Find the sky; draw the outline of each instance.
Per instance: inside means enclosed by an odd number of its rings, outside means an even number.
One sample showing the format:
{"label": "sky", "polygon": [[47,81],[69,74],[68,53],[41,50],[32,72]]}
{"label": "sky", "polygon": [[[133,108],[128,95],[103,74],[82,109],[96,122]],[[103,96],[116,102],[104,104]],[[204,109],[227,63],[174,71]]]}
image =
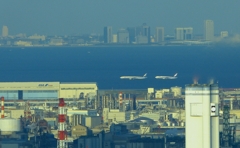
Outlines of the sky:
{"label": "sky", "polygon": [[193,27],[194,34],[203,34],[203,24],[204,20],[209,19],[213,20],[215,25],[215,33],[218,34],[222,31],[229,31],[229,33],[236,33],[240,34],[240,0],[160,0],[68,0],[42,0],[38,1],[24,0],[0,0],[0,26],[7,25],[11,36],[21,33],[25,33],[28,35],[36,34],[43,35],[79,35],[89,33],[103,34],[103,26],[113,26],[113,33],[116,33],[118,29],[122,28],[140,26],[145,23],[151,27],[151,34],[154,34],[156,26],[165,27],[165,34],[173,35],[175,27]]}

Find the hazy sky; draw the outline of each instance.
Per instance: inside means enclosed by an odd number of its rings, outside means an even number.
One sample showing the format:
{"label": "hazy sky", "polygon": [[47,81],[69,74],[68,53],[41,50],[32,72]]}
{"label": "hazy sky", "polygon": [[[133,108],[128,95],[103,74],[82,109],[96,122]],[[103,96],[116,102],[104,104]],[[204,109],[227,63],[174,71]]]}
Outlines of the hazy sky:
{"label": "hazy sky", "polygon": [[7,25],[9,29],[9,34],[13,35],[20,33],[26,33],[30,35],[35,33],[49,35],[74,35],[88,33],[92,33],[103,34],[103,26],[112,26],[115,33],[120,28],[135,26],[139,26],[146,22],[151,28],[151,35],[156,26],[164,26],[166,34],[173,34],[176,27],[193,27],[195,33],[203,33],[203,21],[206,19],[213,19],[215,26],[215,33],[225,30],[229,31],[231,33],[240,33],[240,0],[41,0],[37,1],[29,0],[0,0],[0,26]]}

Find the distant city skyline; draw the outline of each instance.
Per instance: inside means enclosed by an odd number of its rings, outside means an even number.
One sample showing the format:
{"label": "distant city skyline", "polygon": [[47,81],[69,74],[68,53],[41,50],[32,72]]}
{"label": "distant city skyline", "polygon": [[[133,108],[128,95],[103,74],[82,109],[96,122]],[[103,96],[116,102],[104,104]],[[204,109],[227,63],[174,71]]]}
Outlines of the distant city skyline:
{"label": "distant city skyline", "polygon": [[144,23],[151,27],[151,33],[155,32],[155,27],[161,26],[165,28],[165,34],[174,34],[174,28],[183,27],[190,27],[194,28],[194,33],[197,34],[203,33],[204,29],[202,22],[209,19],[214,21],[216,34],[220,34],[221,31],[227,31],[231,34],[236,33],[240,34],[240,21],[238,17],[240,10],[238,7],[240,5],[240,1],[209,1],[205,0],[201,1],[193,1],[183,0],[179,1],[175,0],[169,1],[161,1],[157,0],[149,1],[145,1],[141,0],[137,2],[132,0],[128,1],[73,1],[69,2],[63,1],[58,1],[58,2],[42,0],[43,1],[0,1],[0,26],[6,25],[9,29],[9,35],[13,35],[21,33],[25,33],[28,35],[36,34],[53,35],[76,35],[90,33],[103,34],[102,28],[105,26],[113,26],[113,33],[117,33],[120,28],[126,28],[140,25]]}
{"label": "distant city skyline", "polygon": [[107,26],[103,27],[103,34],[91,34],[91,33],[79,35],[63,35],[65,36],[57,35],[52,36],[44,35],[39,35],[35,34],[30,36],[25,34],[12,35],[8,35],[8,27],[3,25],[2,30],[2,36],[0,36],[0,46],[62,46],[82,46],[86,44],[92,45],[103,44],[139,44],[143,44],[168,45],[172,44],[179,45],[192,45],[190,44],[199,45],[208,45],[214,43],[236,44],[240,43],[240,34],[230,34],[230,37],[228,31],[222,31],[218,34],[214,34],[214,29],[215,29],[213,20],[204,20],[203,24],[204,28],[204,32],[201,34],[194,34],[194,29],[191,27],[187,27],[181,28],[179,27],[174,29],[174,35],[169,35],[165,34],[165,27],[154,27],[156,28],[155,32],[151,33],[151,27],[144,23],[140,26],[121,28],[116,32],[118,33],[113,33],[112,26]]}
{"label": "distant city skyline", "polygon": [[[191,26],[187,27],[178,27],[171,29],[173,30],[171,34],[166,34],[165,31],[166,30],[164,26],[158,27],[160,26],[153,26],[155,27],[149,26],[148,27],[147,23],[143,23],[142,25],[133,26],[124,28],[124,27],[117,29],[112,26],[106,26],[102,27],[103,29],[104,30],[100,33],[87,32],[82,34],[73,34],[75,35],[93,34],[97,35],[101,35],[105,36],[106,33],[109,33],[109,37],[111,34],[111,36],[115,35],[119,33],[119,30],[124,30],[130,33],[133,28],[137,31],[136,34],[139,30],[140,35],[147,36],[149,40],[150,38],[150,36],[158,36],[158,29],[163,30],[162,34],[164,35],[162,36],[168,35],[175,36],[173,37],[177,40],[183,40],[187,39],[188,40],[193,38],[194,34],[197,35],[203,35],[204,39],[209,40],[213,40],[215,35],[219,35],[221,36],[227,32],[227,36],[229,34],[239,34],[237,33],[232,33],[227,30],[222,30],[219,32],[215,33],[215,29],[214,22],[213,20],[203,20],[203,31],[198,33],[195,33],[195,29],[192,27]],[[38,33],[32,34],[27,34],[23,32],[22,33],[14,34],[9,34],[9,31],[8,26],[4,25],[2,27],[2,37],[13,36],[21,34],[29,36],[34,35],[44,35],[48,36],[50,34],[41,34],[43,33],[36,34]],[[65,35],[69,36],[67,35],[71,36],[72,34],[65,34]],[[60,35],[61,37],[61,34],[55,34],[55,36],[58,35],[56,36]],[[105,43],[109,43],[113,41],[109,41]]]}
{"label": "distant city skyline", "polygon": [[[194,39],[194,35],[198,35],[196,36],[202,35],[204,39],[210,41],[214,40],[214,38],[219,36],[224,37],[228,37],[229,32],[225,30],[223,30],[220,32],[215,34],[214,31],[215,27],[214,26],[214,21],[212,20],[204,20],[203,23],[204,28],[203,32],[198,34],[194,33],[194,28],[190,27],[180,27],[174,28],[174,33],[172,34],[165,34],[165,27],[158,27],[160,26],[153,27],[149,26],[145,23],[142,24],[137,26],[124,28],[123,27],[119,29],[115,32],[113,32],[113,27],[111,26],[104,26],[103,28],[103,32],[99,34],[88,33],[82,34],[78,34],[78,36],[85,35],[91,35],[89,36],[96,35],[103,36],[104,38],[104,42],[107,43],[114,43],[113,39],[117,34],[117,42],[121,42],[118,37],[122,38],[122,37],[127,39],[120,39],[122,40],[126,40],[126,43],[130,41],[131,42],[136,39],[135,37],[139,36],[143,36],[147,38],[143,40],[149,40],[146,42],[151,43],[149,42],[153,36],[156,40],[158,43],[159,37],[162,38],[161,41],[164,41],[164,37],[169,35],[174,36],[175,41],[176,40],[190,40]],[[32,36],[30,35],[26,35],[26,33],[23,33],[12,35],[9,34],[8,26],[3,25],[5,26],[2,26],[2,37],[21,35]],[[42,34],[40,35],[49,36],[46,34]],[[123,36],[123,32],[128,33],[124,35]],[[39,35],[41,34],[31,34],[34,35]],[[60,35],[54,35],[57,36],[62,36]],[[66,36],[70,36],[72,35],[68,35]],[[150,31],[153,30],[152,32]],[[118,33],[121,32],[120,34]]]}

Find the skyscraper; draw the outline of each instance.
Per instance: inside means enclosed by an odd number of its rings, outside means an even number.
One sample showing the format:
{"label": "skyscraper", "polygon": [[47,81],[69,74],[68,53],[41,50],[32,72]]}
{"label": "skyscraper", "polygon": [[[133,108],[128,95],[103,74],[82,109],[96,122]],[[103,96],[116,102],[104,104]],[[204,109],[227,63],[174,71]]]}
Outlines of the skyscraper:
{"label": "skyscraper", "polygon": [[175,40],[191,40],[193,36],[193,28],[192,27],[188,27],[186,28],[175,28]]}
{"label": "skyscraper", "polygon": [[214,22],[211,20],[205,20],[204,23],[204,39],[208,41],[213,41],[214,39]]}
{"label": "skyscraper", "polygon": [[132,43],[136,42],[136,27],[128,27],[127,29],[129,33],[129,42]]}
{"label": "skyscraper", "polygon": [[193,28],[191,27],[187,27],[189,28],[184,28],[184,40],[191,40],[193,37]]}
{"label": "skyscraper", "polygon": [[8,27],[7,26],[3,26],[2,29],[2,35],[3,37],[7,37],[8,35]]}
{"label": "skyscraper", "polygon": [[164,41],[164,28],[162,27],[156,27],[156,41],[154,42],[159,43],[160,43]]}
{"label": "skyscraper", "polygon": [[175,28],[175,40],[184,40],[184,32],[183,28]]}
{"label": "skyscraper", "polygon": [[150,35],[150,27],[146,25],[148,24],[145,23],[141,26],[139,26],[135,28],[135,39],[136,43],[141,44],[146,44],[151,42]]}
{"label": "skyscraper", "polygon": [[111,26],[108,26],[104,27],[104,43],[112,43],[112,27]]}
{"label": "skyscraper", "polygon": [[150,43],[151,42],[150,37],[150,27],[146,25],[148,24],[144,23],[142,26],[142,35],[147,37],[148,43]]}
{"label": "skyscraper", "polygon": [[185,92],[185,109],[186,115],[185,113],[186,119],[185,135],[186,141],[186,148],[219,148],[219,113],[218,115],[219,94],[218,85],[214,84],[202,84],[204,85],[196,84],[189,84],[191,85],[186,85]]}

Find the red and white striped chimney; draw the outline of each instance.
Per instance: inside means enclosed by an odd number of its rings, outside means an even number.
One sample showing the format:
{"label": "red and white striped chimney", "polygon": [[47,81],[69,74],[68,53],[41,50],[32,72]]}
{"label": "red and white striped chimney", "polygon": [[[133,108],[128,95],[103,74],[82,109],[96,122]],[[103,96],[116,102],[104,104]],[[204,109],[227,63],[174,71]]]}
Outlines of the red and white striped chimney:
{"label": "red and white striped chimney", "polygon": [[1,97],[1,118],[2,118],[6,117],[4,115],[4,97]]}
{"label": "red and white striped chimney", "polygon": [[65,148],[66,146],[66,141],[64,141],[68,138],[67,137],[65,129],[66,115],[65,107],[65,103],[63,98],[59,98],[58,113],[58,148]]}

